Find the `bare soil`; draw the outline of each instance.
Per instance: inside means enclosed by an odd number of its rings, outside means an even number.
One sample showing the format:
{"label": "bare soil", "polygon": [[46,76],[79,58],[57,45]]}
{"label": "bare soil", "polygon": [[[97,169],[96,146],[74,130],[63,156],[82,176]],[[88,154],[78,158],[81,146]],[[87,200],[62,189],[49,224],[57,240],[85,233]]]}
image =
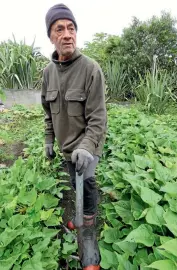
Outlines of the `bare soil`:
{"label": "bare soil", "polygon": [[[69,182],[69,177],[67,178],[68,182],[65,184],[71,188],[70,190],[66,191],[63,192],[63,198],[60,203],[61,203],[61,207],[65,209],[63,216],[63,224],[66,226],[68,222],[69,221],[74,217],[75,213],[75,192],[71,185],[70,180]],[[68,173],[66,162],[64,160],[63,165],[63,171],[67,173]]]}
{"label": "bare soil", "polygon": [[24,143],[20,141],[21,142],[16,142],[10,145],[5,144],[1,146],[1,150],[5,153],[6,153],[7,158],[4,158],[2,161],[0,158],[0,164],[2,163],[8,167],[12,166],[15,161],[19,156],[23,156],[23,149],[25,148],[25,144]]}

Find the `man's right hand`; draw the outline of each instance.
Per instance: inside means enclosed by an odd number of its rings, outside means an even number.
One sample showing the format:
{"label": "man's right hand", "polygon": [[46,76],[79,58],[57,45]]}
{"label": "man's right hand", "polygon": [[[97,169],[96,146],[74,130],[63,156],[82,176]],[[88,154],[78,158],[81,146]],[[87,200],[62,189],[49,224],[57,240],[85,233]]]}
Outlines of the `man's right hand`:
{"label": "man's right hand", "polygon": [[56,154],[53,148],[54,146],[52,143],[50,144],[45,144],[45,147],[46,157],[51,160],[55,158],[56,156]]}
{"label": "man's right hand", "polygon": [[73,152],[71,157],[72,163],[75,163],[76,165],[76,173],[77,171],[79,175],[82,175],[85,171],[89,165],[94,159],[94,158],[87,150],[83,149],[75,149]]}

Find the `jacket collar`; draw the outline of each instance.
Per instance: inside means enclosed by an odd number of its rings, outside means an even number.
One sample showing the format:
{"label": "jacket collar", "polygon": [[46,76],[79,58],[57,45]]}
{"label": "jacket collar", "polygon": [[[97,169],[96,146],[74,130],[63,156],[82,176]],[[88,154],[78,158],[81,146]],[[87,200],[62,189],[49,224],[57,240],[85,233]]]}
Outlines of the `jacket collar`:
{"label": "jacket collar", "polygon": [[56,64],[60,66],[58,67],[65,67],[70,65],[71,64],[82,55],[80,51],[77,49],[76,49],[73,54],[71,58],[70,59],[66,61],[62,61],[62,62],[58,60],[59,56],[57,51],[55,50],[52,55],[52,61]]}

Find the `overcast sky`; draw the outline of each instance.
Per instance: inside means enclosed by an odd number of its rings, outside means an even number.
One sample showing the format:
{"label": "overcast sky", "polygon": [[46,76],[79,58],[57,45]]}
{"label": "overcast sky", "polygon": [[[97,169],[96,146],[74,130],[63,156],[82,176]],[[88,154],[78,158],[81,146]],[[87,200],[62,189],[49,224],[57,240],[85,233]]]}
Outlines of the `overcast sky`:
{"label": "overcast sky", "polygon": [[146,20],[154,15],[160,15],[161,10],[170,11],[172,15],[177,18],[177,0],[86,0],[65,0],[61,1],[53,0],[0,0],[0,42],[12,37],[13,32],[17,40],[21,40],[25,38],[27,43],[30,45],[36,36],[35,45],[41,47],[41,51],[47,56],[49,56],[53,50],[53,46],[50,43],[49,39],[47,38],[45,24],[45,15],[48,9],[53,5],[59,3],[64,3],[72,10],[76,19],[78,25],[77,46],[82,47],[86,41],[91,41],[95,33],[100,32],[104,32],[110,34],[115,34],[120,35],[123,28],[129,25],[133,16],[135,16],[142,20]]}

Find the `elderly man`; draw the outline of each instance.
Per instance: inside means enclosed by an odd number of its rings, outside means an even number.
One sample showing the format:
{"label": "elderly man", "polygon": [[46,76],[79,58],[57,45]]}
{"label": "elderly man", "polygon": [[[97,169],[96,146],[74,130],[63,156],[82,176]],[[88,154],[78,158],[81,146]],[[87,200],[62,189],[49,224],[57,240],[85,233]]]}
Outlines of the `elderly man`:
{"label": "elderly man", "polygon": [[[45,128],[46,156],[51,159],[55,157],[55,153],[53,149],[55,137],[58,145],[66,160],[73,187],[75,188],[75,173],[83,174],[84,182],[84,220],[83,233],[82,237],[84,241],[83,250],[80,255],[83,269],[90,269],[99,270],[100,255],[96,238],[95,220],[97,208],[97,189],[95,179],[95,169],[102,153],[106,128],[106,114],[104,90],[104,79],[101,69],[97,63],[79,52],[76,46],[77,23],[70,9],[63,4],[59,4],[50,8],[46,15],[46,20],[47,34],[51,42],[55,46],[55,50],[52,56],[52,60],[45,69],[43,74],[42,95],[42,104],[46,114],[45,119],[46,126]],[[89,257],[84,255],[89,253]],[[92,264],[93,268],[89,268]]]}

